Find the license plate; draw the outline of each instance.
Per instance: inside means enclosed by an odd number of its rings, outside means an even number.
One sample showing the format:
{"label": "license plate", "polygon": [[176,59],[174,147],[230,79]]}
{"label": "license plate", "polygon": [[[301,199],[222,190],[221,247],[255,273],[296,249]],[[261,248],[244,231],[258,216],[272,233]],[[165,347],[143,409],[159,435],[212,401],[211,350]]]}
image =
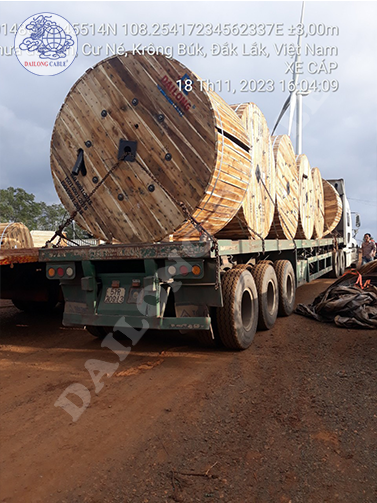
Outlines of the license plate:
{"label": "license plate", "polygon": [[120,304],[124,302],[125,296],[125,288],[107,288],[104,302],[110,304]]}

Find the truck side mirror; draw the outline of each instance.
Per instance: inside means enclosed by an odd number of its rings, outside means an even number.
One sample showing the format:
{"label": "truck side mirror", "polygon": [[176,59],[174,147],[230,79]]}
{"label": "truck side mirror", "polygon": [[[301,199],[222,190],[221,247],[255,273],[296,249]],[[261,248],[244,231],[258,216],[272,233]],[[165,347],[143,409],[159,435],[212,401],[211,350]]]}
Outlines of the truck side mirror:
{"label": "truck side mirror", "polygon": [[358,214],[356,214],[355,223],[356,227],[360,228],[359,227],[361,226],[360,215]]}

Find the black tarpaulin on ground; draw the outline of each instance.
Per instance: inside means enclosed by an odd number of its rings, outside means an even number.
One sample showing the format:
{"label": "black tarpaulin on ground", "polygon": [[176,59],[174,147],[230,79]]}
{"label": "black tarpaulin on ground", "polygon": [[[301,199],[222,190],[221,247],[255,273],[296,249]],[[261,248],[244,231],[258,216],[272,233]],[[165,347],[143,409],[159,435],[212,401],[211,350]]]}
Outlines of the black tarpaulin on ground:
{"label": "black tarpaulin on ground", "polygon": [[314,302],[309,305],[299,304],[295,311],[298,314],[316,319],[321,322],[335,322],[336,325],[348,328],[360,328],[377,329],[377,261],[373,261],[361,267],[358,271],[354,269],[347,272],[327,289],[315,298]]}

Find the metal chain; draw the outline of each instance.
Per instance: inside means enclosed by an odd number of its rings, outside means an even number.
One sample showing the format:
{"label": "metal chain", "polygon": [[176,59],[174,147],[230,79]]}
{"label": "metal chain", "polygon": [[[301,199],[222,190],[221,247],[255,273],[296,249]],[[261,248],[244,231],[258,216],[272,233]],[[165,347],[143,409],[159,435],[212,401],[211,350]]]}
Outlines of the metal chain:
{"label": "metal chain", "polygon": [[218,290],[220,285],[220,266],[221,268],[218,241],[212,234],[211,234],[192,216],[187,208],[183,202],[177,200],[160,182],[153,173],[144,166],[136,159],[135,160],[137,163],[150,178],[163,190],[178,207],[180,207],[183,213],[186,218],[200,234],[205,234],[212,243],[212,248],[215,253],[216,268],[215,272],[216,276],[215,285],[215,290]]}
{"label": "metal chain", "polygon": [[[339,247],[337,237],[338,233],[334,230],[335,231],[329,231],[328,233],[333,239],[334,247],[335,251],[338,251]],[[326,223],[325,215],[320,206],[319,208],[321,213],[324,219],[324,227],[328,230],[330,229]]]}
{"label": "metal chain", "polygon": [[[248,225],[246,224],[248,230],[251,235],[255,234],[255,235],[259,237],[259,238],[262,242],[262,248],[263,254],[265,251],[265,241],[263,237],[257,232]],[[245,228],[243,225],[241,220],[236,213],[236,217],[241,228],[242,232],[247,233],[245,232]]]}
{"label": "metal chain", "polygon": [[184,214],[193,226],[201,233],[205,234],[212,243],[212,247],[215,253],[215,262],[216,266],[215,271],[216,278],[215,283],[215,290],[218,290],[220,285],[219,281],[220,275],[220,266],[221,268],[218,242],[217,238],[213,236],[191,215],[186,207],[183,202],[178,203],[182,209]]}
{"label": "metal chain", "polygon": [[[169,192],[160,182],[151,171],[150,171],[136,159],[135,160],[137,163],[143,170],[173,201],[182,211],[187,220],[198,230],[200,234],[205,234],[212,243],[212,248],[215,253],[216,268],[215,275],[216,273],[215,290],[219,288],[220,284],[219,280],[220,276],[220,257],[219,253],[218,240],[207,231],[190,213],[184,203],[179,201],[173,196]],[[91,198],[102,185],[110,175],[119,165],[121,161],[125,160],[128,154],[127,152],[125,155],[114,164],[99,183],[94,188],[89,194],[85,196],[83,201],[75,210],[66,221],[60,225],[51,239],[46,242],[46,245],[51,242],[58,236],[68,241],[72,241],[62,234],[62,233],[65,228],[72,223],[74,219],[87,203],[91,203]]]}
{"label": "metal chain", "polygon": [[325,215],[324,212],[323,212],[321,207],[319,208],[323,217],[324,221],[324,228],[327,229],[329,235],[330,234],[331,236],[335,236],[334,235],[333,231],[329,231],[329,228],[327,224],[326,223]]}
{"label": "metal chain", "polygon": [[[274,206],[274,214],[276,209],[277,212],[279,217],[281,217],[278,207],[276,203],[272,197],[269,191],[262,178],[261,176],[260,180],[266,191],[271,201]],[[272,221],[272,222],[276,236],[278,236],[278,234],[275,223],[274,219],[274,215]]]}
{"label": "metal chain", "polygon": [[52,238],[47,241],[46,244],[51,243],[57,236],[73,243],[74,242],[62,234],[63,230],[72,223],[77,215],[83,208],[86,204],[91,203],[91,198],[115,169],[119,166],[120,162],[126,158],[128,154],[127,153],[113,165],[103,178],[94,188],[89,194],[85,195],[82,203],[78,205],[68,219],[59,226]]}
{"label": "metal chain", "polygon": [[[274,206],[274,213],[276,209],[276,211],[280,220],[281,220],[285,223],[286,229],[291,237],[291,239],[293,242],[295,251],[297,250],[296,241],[295,243],[294,237],[289,230],[284,218],[280,212],[277,204],[273,199],[269,191],[262,178],[260,178],[261,181],[266,191]],[[278,239],[278,232],[276,228],[275,221],[274,217],[273,216],[272,222],[274,229],[275,233],[277,237],[276,239]],[[264,240],[263,242],[263,250],[264,248]]]}

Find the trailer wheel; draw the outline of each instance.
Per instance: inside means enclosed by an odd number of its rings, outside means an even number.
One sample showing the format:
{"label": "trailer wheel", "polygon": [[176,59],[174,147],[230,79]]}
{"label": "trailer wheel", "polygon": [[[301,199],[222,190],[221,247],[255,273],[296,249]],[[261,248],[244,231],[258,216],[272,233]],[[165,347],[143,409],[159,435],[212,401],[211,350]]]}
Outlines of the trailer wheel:
{"label": "trailer wheel", "polygon": [[12,302],[15,307],[20,310],[23,311],[27,312],[29,309],[29,302],[15,299],[12,299]]}
{"label": "trailer wheel", "polygon": [[93,336],[97,338],[102,339],[106,337],[112,330],[105,327],[99,326],[85,326],[86,330]]}
{"label": "trailer wheel", "polygon": [[261,330],[268,330],[272,328],[277,318],[279,302],[279,291],[277,277],[274,269],[269,263],[259,263],[252,270],[252,274],[254,278],[258,294],[259,306],[258,329]]}
{"label": "trailer wheel", "polygon": [[224,346],[229,349],[244,350],[250,346],[254,338],[256,332],[258,319],[258,296],[255,282],[252,275],[248,269],[244,266],[235,268],[226,272],[222,278],[223,304],[223,308],[217,308],[217,317],[216,322],[219,337]]}
{"label": "trailer wheel", "polygon": [[256,263],[259,264],[268,264],[272,265],[275,263],[271,260],[267,260],[263,259],[264,260],[260,260]]}
{"label": "trailer wheel", "polygon": [[339,255],[337,251],[333,251],[332,256],[332,270],[328,273],[329,277],[333,278],[337,278],[339,277],[340,269],[339,259]]}
{"label": "trailer wheel", "polygon": [[345,253],[341,250],[339,250],[338,253],[339,271],[339,276],[342,276],[345,272]]}
{"label": "trailer wheel", "polygon": [[22,300],[12,299],[12,303],[13,303],[15,307],[22,311],[29,313],[45,313],[52,312],[56,306],[58,302],[57,300],[39,301],[26,301]]}
{"label": "trailer wheel", "polygon": [[278,315],[283,317],[291,315],[294,309],[296,288],[296,282],[294,270],[290,261],[288,260],[278,260],[274,262],[274,267],[278,282],[279,298],[279,302]]}

